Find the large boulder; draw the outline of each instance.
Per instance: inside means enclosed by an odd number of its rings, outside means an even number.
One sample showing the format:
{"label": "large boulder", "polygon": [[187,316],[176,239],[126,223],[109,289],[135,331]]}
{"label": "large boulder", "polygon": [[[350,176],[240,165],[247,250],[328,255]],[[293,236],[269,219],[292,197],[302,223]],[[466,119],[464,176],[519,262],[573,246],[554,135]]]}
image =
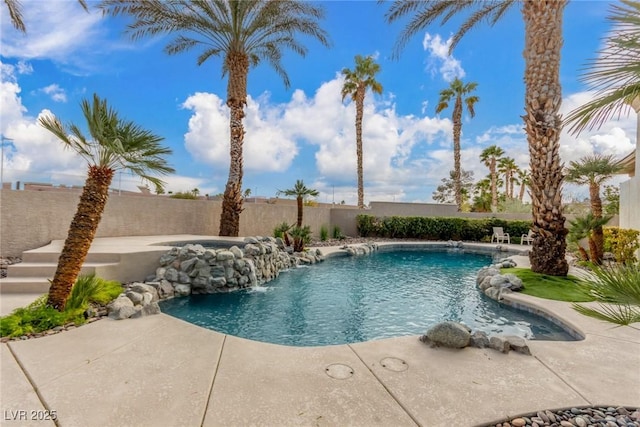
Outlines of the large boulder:
{"label": "large boulder", "polygon": [[468,327],[460,323],[448,321],[437,324],[427,331],[426,336],[424,336],[422,340],[433,345],[450,348],[463,348],[469,345],[471,334]]}

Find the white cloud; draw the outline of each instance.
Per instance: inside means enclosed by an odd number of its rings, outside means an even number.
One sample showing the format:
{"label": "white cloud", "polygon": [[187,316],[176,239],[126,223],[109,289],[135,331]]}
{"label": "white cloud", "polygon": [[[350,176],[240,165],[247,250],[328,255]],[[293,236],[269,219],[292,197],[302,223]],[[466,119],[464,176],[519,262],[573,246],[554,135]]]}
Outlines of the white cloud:
{"label": "white cloud", "polygon": [[465,75],[465,72],[461,65],[460,61],[449,54],[449,48],[452,41],[452,36],[444,42],[439,34],[432,35],[426,32],[423,41],[423,49],[429,53],[427,60],[427,70],[434,74],[437,70],[445,81],[449,82],[453,80],[457,77],[462,79]]}
{"label": "white cloud", "polygon": [[20,74],[28,75],[33,73],[33,68],[30,63],[29,63],[25,61],[21,60],[16,64],[17,72]]}
{"label": "white cloud", "polygon": [[[256,171],[279,171],[287,169],[298,152],[296,142],[278,126],[278,118],[282,115],[278,106],[270,106],[267,98],[263,98],[264,107],[248,96],[244,125],[246,130],[243,153],[245,169]],[[229,111],[223,100],[214,94],[202,93],[197,93],[187,98],[182,107],[195,111],[189,121],[189,130],[185,136],[185,146],[190,153],[200,161],[222,168],[229,168]]]}
{"label": "white cloud", "polygon": [[53,101],[58,102],[67,102],[67,96],[65,90],[60,87],[60,86],[56,84],[52,84],[42,88],[38,91],[46,94],[50,96]]}
{"label": "white cloud", "polygon": [[[29,73],[31,66],[24,60],[39,59],[50,59],[78,70],[85,70],[90,67],[88,58],[103,54],[111,49],[113,42],[107,42],[105,37],[106,31],[106,22],[99,11],[93,10],[89,13],[84,10],[77,1],[22,1],[23,20],[27,29],[26,35],[14,29],[7,14],[3,13],[1,25],[3,29],[1,33],[2,55],[7,58],[18,58],[23,60],[19,63],[19,73]],[[100,49],[95,48],[100,45]]]}

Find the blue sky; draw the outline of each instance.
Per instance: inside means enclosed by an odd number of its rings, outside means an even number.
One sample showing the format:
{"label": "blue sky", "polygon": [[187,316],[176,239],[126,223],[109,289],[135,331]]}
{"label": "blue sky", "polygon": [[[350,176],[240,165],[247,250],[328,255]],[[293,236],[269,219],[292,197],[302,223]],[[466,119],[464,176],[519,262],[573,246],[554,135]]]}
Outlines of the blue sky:
{"label": "blue sky", "polygon": [[[494,27],[481,27],[466,35],[451,57],[447,56],[448,40],[461,21],[429,28],[410,41],[397,61],[389,57],[402,24],[387,25],[383,19],[387,6],[373,1],[322,1],[327,16],[322,24],[332,39],[331,49],[308,39],[309,52],[304,59],[288,51],[283,62],[292,83],[288,90],[267,64],[250,70],[248,85],[249,100],[246,119],[244,187],[260,196],[273,197],[279,189],[290,188],[298,178],[320,191],[320,202],[356,202],[355,113],[352,102],[340,102],[341,68],[353,68],[355,54],[374,55],[381,67],[378,78],[384,89],[382,96],[367,94],[364,119],[364,161],[365,201],[396,201],[429,202],[434,189],[453,167],[450,110],[434,114],[439,94],[455,76],[478,83],[476,117],[463,117],[462,166],[481,180],[489,171],[477,158],[483,149],[496,143],[523,168],[528,166],[528,149],[522,126],[524,90],[523,75],[524,27],[519,9],[514,9]],[[163,51],[169,36],[131,42],[123,33],[127,19],[104,18],[93,8],[89,14],[72,0],[22,1],[27,35],[12,29],[4,5],[1,6],[1,51],[0,132],[13,142],[5,142],[4,181],[32,181],[71,185],[84,183],[86,165],[36,124],[38,115],[55,113],[64,123],[73,122],[84,126],[78,103],[95,92],[126,117],[164,137],[174,154],[169,159],[177,174],[166,177],[168,191],[200,190],[203,195],[223,192],[228,172],[228,112],[225,106],[226,80],[221,78],[221,61],[214,57],[200,67],[195,64],[198,51],[168,57]],[[606,20],[609,1],[571,1],[565,11],[561,79],[563,90],[563,114],[590,99],[591,93],[578,81],[581,68],[595,55],[610,24]],[[577,137],[562,133],[561,154],[564,163],[594,152],[624,156],[634,148],[636,123],[634,114]],[[133,189],[142,182],[124,173],[113,186]],[[586,197],[586,188],[566,186],[565,197]]]}

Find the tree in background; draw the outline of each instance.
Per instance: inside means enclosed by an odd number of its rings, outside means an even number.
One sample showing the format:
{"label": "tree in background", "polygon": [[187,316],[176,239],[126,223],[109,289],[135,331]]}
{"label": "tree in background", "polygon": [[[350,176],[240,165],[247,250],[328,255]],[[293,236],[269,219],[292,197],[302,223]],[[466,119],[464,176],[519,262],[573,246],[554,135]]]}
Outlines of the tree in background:
{"label": "tree in background", "polygon": [[606,202],[604,206],[604,213],[607,215],[619,215],[620,200],[620,196],[619,187],[611,185],[606,185],[604,188],[604,199]]}
{"label": "tree in background", "polygon": [[519,197],[520,202],[523,202],[524,195],[526,190],[529,186],[530,182],[530,174],[528,170],[526,169],[521,169],[517,171],[517,176],[520,186],[519,195],[518,199]]}
{"label": "tree in background", "polygon": [[355,66],[353,70],[345,68],[341,71],[345,79],[341,92],[343,102],[348,95],[355,102],[356,110],[356,120],[355,124],[356,130],[357,179],[358,205],[360,209],[364,208],[363,160],[362,125],[364,102],[367,89],[371,89],[374,93],[381,94],[383,89],[381,84],[375,78],[376,74],[380,71],[380,65],[374,62],[373,56],[363,57],[359,55],[355,55]]}
{"label": "tree in background", "polygon": [[[442,184],[438,186],[432,197],[433,197],[434,201],[441,203],[456,203],[456,195],[455,172],[456,171],[452,170],[449,173],[449,178],[442,178]],[[468,202],[473,191],[474,184],[473,183],[473,171],[460,170],[460,192],[462,205],[464,205]]]}
{"label": "tree in background", "polygon": [[581,185],[588,185],[589,189],[591,212],[594,220],[593,239],[595,245],[594,252],[591,253],[591,261],[596,264],[601,264],[604,250],[604,236],[602,226],[599,222],[603,217],[602,201],[600,195],[600,188],[603,183],[610,178],[622,168],[616,164],[613,156],[606,156],[598,154],[583,157],[578,161],[571,161],[566,173],[565,180]]}
{"label": "tree in background", "polygon": [[99,6],[105,13],[113,16],[130,15],[136,20],[127,27],[127,33],[135,40],[143,37],[164,34],[178,34],[164,47],[167,54],[177,54],[200,46],[203,50],[196,60],[199,66],[212,57],[222,57],[222,77],[228,74],[227,97],[226,103],[230,110],[230,162],[228,179],[225,187],[219,231],[219,236],[237,236],[239,232],[239,221],[242,210],[243,146],[245,132],[243,122],[247,100],[247,80],[250,68],[267,61],[283,80],[286,87],[290,86],[289,78],[282,65],[283,50],[289,49],[304,57],[308,49],[298,40],[308,36],[319,41],[327,47],[329,43],[327,33],[318,25],[324,14],[322,7],[304,1],[288,0],[271,1],[263,0],[203,0],[198,2],[186,0],[165,1],[103,0]]}
{"label": "tree in background", "polygon": [[497,173],[497,163],[499,158],[504,155],[504,151],[496,145],[493,145],[483,150],[480,156],[480,160],[488,167],[490,172],[491,192],[491,211],[496,213],[498,204],[497,183],[498,176]]}
{"label": "tree in background", "polygon": [[498,172],[504,176],[505,194],[506,198],[513,198],[514,188],[515,184],[517,180],[517,173],[519,168],[516,164],[514,159],[510,157],[504,157],[499,159],[498,164]]}
{"label": "tree in background", "polygon": [[529,147],[530,163],[533,229],[535,237],[529,256],[533,272],[565,277],[569,268],[565,257],[567,232],[562,206],[562,188],[563,174],[559,153],[559,141],[562,123],[559,111],[562,100],[561,86],[559,77],[562,42],[562,21],[566,0],[517,2],[513,0],[497,1],[461,1],[439,0],[412,1],[394,0],[385,15],[387,21],[391,23],[407,16],[411,18],[398,37],[394,51],[396,57],[409,40],[418,34],[422,35],[428,26],[438,21],[444,25],[452,18],[464,12],[470,12],[467,18],[453,38],[450,47],[450,53],[467,32],[482,22],[494,25],[513,7],[520,7],[525,25],[525,44],[523,53],[525,60],[525,105],[523,118]]}
{"label": "tree in background", "polygon": [[50,288],[47,304],[62,312],[92,243],[108,198],[110,186],[115,172],[119,170],[127,170],[161,188],[164,183],[154,174],[167,174],[175,171],[167,164],[165,157],[171,154],[171,150],[159,144],[163,139],[129,121],[121,120],[115,111],[107,106],[107,102],[94,94],[92,104],[87,100],[82,100],[81,107],[91,138],[87,139],[75,123],[66,127],[53,115],[39,117],[39,124],[56,136],[66,148],[73,150],[88,162],[88,174],[75,215],[71,223]]}
{"label": "tree in background", "polygon": [[316,189],[307,188],[302,180],[297,180],[293,188],[285,190],[278,190],[277,194],[280,195],[280,194],[291,197],[295,197],[297,202],[297,218],[296,227],[302,227],[303,217],[303,213],[304,199],[309,196],[313,197],[317,197],[319,193]]}
{"label": "tree in background", "polygon": [[453,177],[455,200],[457,206],[457,210],[461,212],[463,203],[462,190],[460,143],[462,123],[463,102],[466,106],[467,110],[472,118],[475,116],[474,106],[479,100],[479,96],[469,95],[474,92],[477,87],[477,82],[462,83],[464,82],[456,77],[451,83],[449,87],[441,91],[439,100],[435,110],[437,114],[448,108],[452,99],[454,99],[454,106],[452,114],[453,130],[454,166],[453,173]]}

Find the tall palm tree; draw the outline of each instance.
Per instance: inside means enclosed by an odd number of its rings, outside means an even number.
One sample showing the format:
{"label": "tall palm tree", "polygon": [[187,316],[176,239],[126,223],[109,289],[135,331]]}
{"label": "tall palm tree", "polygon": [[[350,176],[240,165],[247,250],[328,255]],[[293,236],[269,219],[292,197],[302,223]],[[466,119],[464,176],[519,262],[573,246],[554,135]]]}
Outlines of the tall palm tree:
{"label": "tall palm tree", "polygon": [[493,213],[497,211],[498,198],[497,193],[497,165],[498,159],[505,153],[502,149],[496,145],[493,145],[483,150],[480,156],[480,160],[489,168],[490,172],[491,194],[491,209]]}
{"label": "tall palm tree", "polygon": [[519,169],[513,158],[509,157],[504,157],[499,159],[498,164],[498,170],[505,178],[505,194],[507,198],[513,198],[514,184],[517,179],[516,174]]}
{"label": "tall palm tree", "polygon": [[520,202],[522,202],[524,197],[525,191],[529,186],[530,182],[530,174],[528,170],[526,169],[520,169],[517,173],[518,180],[520,184],[519,197]]}
{"label": "tall palm tree", "polygon": [[200,65],[212,57],[222,57],[222,77],[228,74],[227,95],[226,103],[230,110],[230,162],[228,179],[224,191],[219,231],[220,236],[237,236],[239,232],[239,221],[242,210],[243,146],[245,132],[243,124],[247,99],[247,81],[249,70],[263,62],[269,63],[283,80],[286,87],[290,86],[289,78],[282,65],[283,50],[289,49],[304,57],[308,50],[296,37],[309,36],[319,41],[325,46],[329,45],[327,33],[319,27],[319,20],[324,17],[324,9],[311,3],[295,0],[202,0],[198,1],[182,0],[167,1],[103,0],[99,7],[108,15],[130,15],[136,20],[126,28],[132,39],[138,39],[145,36],[176,33],[176,37],[165,46],[165,53],[176,54],[198,47],[203,49],[196,62]]}
{"label": "tall palm tree", "polygon": [[525,101],[524,122],[530,153],[533,230],[536,236],[529,254],[532,271],[559,276],[567,275],[565,217],[563,216],[561,190],[563,177],[559,154],[559,139],[563,121],[558,113],[562,98],[559,76],[561,47],[563,43],[562,30],[562,17],[567,0],[527,1],[504,0],[500,1],[461,1],[439,0],[411,1],[395,0],[385,15],[388,22],[394,22],[408,15],[412,17],[401,32],[395,46],[394,53],[396,57],[410,39],[438,20],[443,24],[463,12],[470,12],[469,16],[454,36],[450,47],[451,51],[467,32],[481,22],[488,22],[491,26],[501,19],[510,8],[519,6],[525,23]]}
{"label": "tall palm tree", "polygon": [[[7,8],[12,24],[14,28],[26,34],[26,27],[23,20],[22,9],[21,4],[19,0],[3,0]],[[78,0],[78,3],[82,6],[84,10],[88,12],[88,8],[85,0]]]}
{"label": "tall palm tree", "polygon": [[39,124],[56,136],[66,148],[73,150],[88,162],[88,174],[75,215],[72,221],[59,259],[57,268],[49,290],[48,304],[62,312],[92,243],[108,198],[110,185],[116,170],[127,170],[152,183],[158,188],[162,188],[164,183],[153,174],[165,174],[175,172],[168,165],[164,157],[171,154],[171,150],[158,144],[164,139],[130,122],[119,118],[114,109],[108,107],[107,102],[94,94],[92,103],[85,99],[81,104],[81,109],[87,124],[91,138],[87,139],[76,124],[65,126],[53,115],[43,116],[39,119]]}
{"label": "tall palm tree", "polygon": [[640,2],[631,0],[621,0],[619,4],[612,4],[609,19],[615,25],[613,30],[604,41],[604,47],[599,53],[599,57],[589,62],[581,79],[592,90],[596,92],[594,99],[570,112],[565,121],[573,126],[569,129],[572,133],[577,134],[586,129],[598,128],[612,118],[620,115],[629,110],[632,101],[640,95],[640,75],[637,70],[640,62]]}
{"label": "tall palm tree", "polygon": [[283,195],[291,197],[291,196],[296,197],[297,205],[297,220],[296,225],[298,228],[302,227],[303,217],[303,204],[305,197],[309,196],[316,197],[320,194],[318,191],[314,189],[307,188],[302,180],[297,180],[293,188],[285,190],[278,190],[277,194],[283,194]]}
{"label": "tall palm tree", "polygon": [[381,94],[383,89],[382,85],[375,79],[376,74],[380,71],[380,65],[375,62],[372,56],[363,57],[360,55],[355,55],[355,66],[353,70],[345,68],[341,71],[345,79],[341,92],[343,101],[348,95],[355,102],[356,108],[356,144],[357,164],[358,208],[364,209],[363,159],[362,136],[362,125],[364,101],[367,89],[371,89],[374,93]]}
{"label": "tall palm tree", "polygon": [[[613,156],[608,156],[596,154],[583,157],[578,161],[571,161],[570,165],[567,169],[565,178],[567,181],[582,185],[588,185],[589,189],[591,212],[595,220],[603,219],[603,210],[600,192],[601,185],[622,169],[617,165]],[[602,226],[598,225],[593,230],[593,238],[595,245],[595,253],[591,254],[591,261],[597,264],[601,263],[604,250],[604,236]]]}
{"label": "tall palm tree", "polygon": [[463,101],[466,106],[469,113],[472,119],[475,115],[474,105],[479,101],[479,97],[474,95],[466,96],[473,92],[478,87],[476,82],[463,83],[463,81],[456,77],[450,84],[450,86],[440,92],[440,97],[436,109],[437,114],[448,108],[452,99],[455,99],[452,115],[453,129],[454,169],[455,201],[457,205],[457,210],[461,212],[462,206],[461,183],[460,146],[460,142],[462,123]]}

